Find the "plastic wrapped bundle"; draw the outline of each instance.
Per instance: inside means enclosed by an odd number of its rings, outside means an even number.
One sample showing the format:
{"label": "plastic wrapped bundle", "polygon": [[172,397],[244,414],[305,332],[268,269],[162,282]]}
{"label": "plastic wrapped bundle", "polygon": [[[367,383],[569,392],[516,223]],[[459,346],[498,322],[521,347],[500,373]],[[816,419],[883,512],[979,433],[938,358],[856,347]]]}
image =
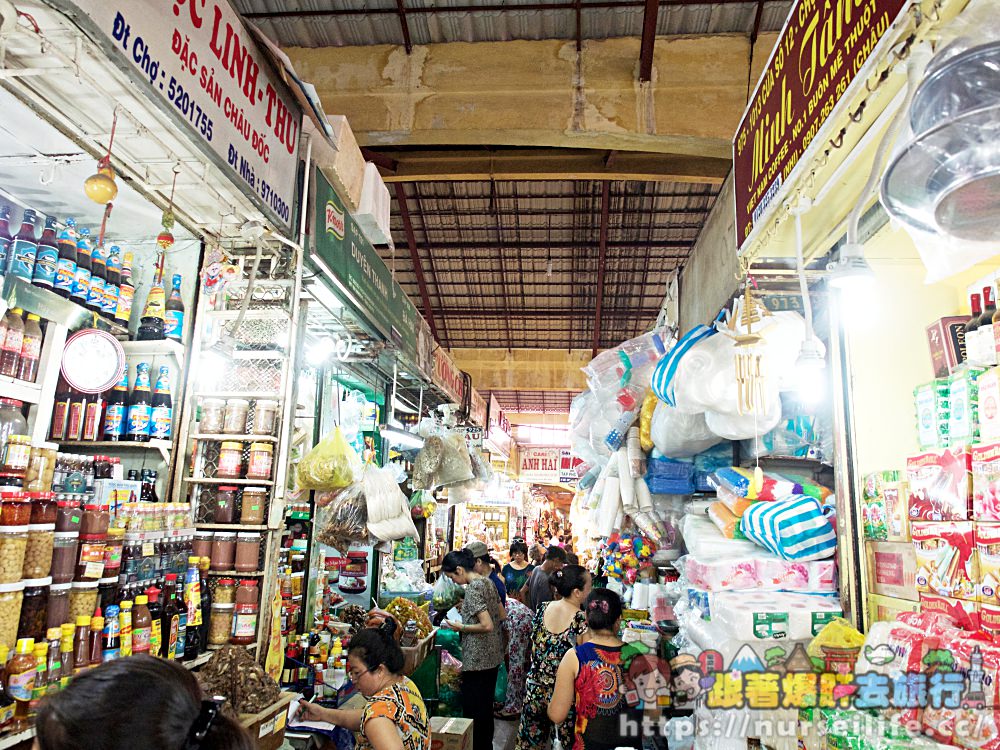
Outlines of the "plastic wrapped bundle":
{"label": "plastic wrapped bundle", "polygon": [[826,622],[843,615],[843,609],[838,597],[773,591],[765,592],[727,592],[709,593],[712,621],[724,632],[727,638],[739,640],[765,640],[787,638],[794,640],[810,640]]}
{"label": "plastic wrapped bundle", "polygon": [[621,504],[619,477],[610,475],[606,480],[604,490],[598,510],[598,527],[601,536],[609,537],[616,529],[616,521]]}
{"label": "plastic wrapped bundle", "polygon": [[695,586],[712,592],[732,590],[736,591],[777,590],[821,593],[836,591],[836,566],[833,560],[801,562],[786,561],[764,554],[742,558],[701,558],[691,554],[679,560],[689,581]]}
{"label": "plastic wrapped bundle", "polygon": [[782,413],[781,402],[776,389],[772,389],[766,394],[764,408],[759,408],[753,413],[740,415],[734,413],[714,411],[706,411],[705,420],[708,427],[716,436],[730,440],[741,440],[754,437],[772,430],[780,422]]}
{"label": "plastic wrapped bundle", "polygon": [[689,414],[661,402],[656,405],[651,422],[651,439],[657,450],[664,456],[672,458],[689,458],[706,450],[719,443],[721,439],[707,427],[704,413]]}
{"label": "plastic wrapped bundle", "polygon": [[719,530],[722,535],[729,539],[734,539],[745,538],[740,531],[740,518],[733,513],[724,503],[717,501],[712,503],[708,510],[708,516]]}
{"label": "plastic wrapped bundle", "polygon": [[694,491],[692,479],[694,469],[692,463],[661,457],[649,459],[647,466],[646,482],[652,494],[690,495]]}

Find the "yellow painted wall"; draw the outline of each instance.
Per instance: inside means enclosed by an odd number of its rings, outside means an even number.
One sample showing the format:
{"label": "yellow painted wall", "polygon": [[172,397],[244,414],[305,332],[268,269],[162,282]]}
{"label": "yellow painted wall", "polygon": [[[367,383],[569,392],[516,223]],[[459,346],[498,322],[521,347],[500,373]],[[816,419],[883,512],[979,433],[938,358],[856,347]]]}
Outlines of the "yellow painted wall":
{"label": "yellow painted wall", "polygon": [[916,424],[912,390],[933,378],[925,327],[943,316],[970,314],[966,286],[997,267],[1000,256],[991,263],[981,264],[948,280],[928,285],[924,283],[926,272],[906,231],[886,226],[866,246],[866,256],[876,273],[878,282],[875,298],[854,306],[863,316],[845,320],[853,374],[854,404],[857,466],[862,476],[873,471],[905,468],[905,458],[918,451]]}

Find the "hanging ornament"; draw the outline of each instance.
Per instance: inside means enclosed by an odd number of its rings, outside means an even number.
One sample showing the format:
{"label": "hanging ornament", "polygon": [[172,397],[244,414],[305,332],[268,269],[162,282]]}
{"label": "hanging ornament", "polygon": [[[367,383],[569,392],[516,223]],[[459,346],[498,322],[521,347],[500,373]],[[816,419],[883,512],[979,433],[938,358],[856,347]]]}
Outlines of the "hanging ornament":
{"label": "hanging ornament", "polygon": [[[737,402],[737,410],[740,415],[749,414],[765,407],[765,376],[762,363],[762,356],[755,348],[762,342],[764,338],[753,330],[754,324],[760,324],[763,318],[772,314],[753,294],[753,280],[749,276],[743,298],[739,300],[725,332],[735,341],[735,359],[734,363],[738,397]],[[738,322],[742,326],[743,334],[738,327]]]}
{"label": "hanging ornament", "polygon": [[97,172],[86,179],[84,185],[85,194],[92,200],[99,204],[108,204],[116,198],[118,191],[114,171],[110,165],[110,158],[117,122],[117,107],[113,116],[113,120],[107,154],[97,162]]}
{"label": "hanging ornament", "polygon": [[157,235],[156,242],[164,251],[168,251],[174,244],[175,240],[171,231],[175,223],[175,217],[173,211],[173,203],[177,179],[180,170],[179,164],[174,167],[174,174],[168,208],[163,213],[161,219],[163,230]]}

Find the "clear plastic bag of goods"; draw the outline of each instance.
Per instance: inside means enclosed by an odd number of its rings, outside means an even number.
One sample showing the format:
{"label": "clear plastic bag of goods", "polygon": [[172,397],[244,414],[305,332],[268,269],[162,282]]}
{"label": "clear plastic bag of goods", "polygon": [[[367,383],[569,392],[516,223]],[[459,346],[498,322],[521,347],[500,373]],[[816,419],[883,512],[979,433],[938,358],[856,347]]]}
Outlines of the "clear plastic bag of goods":
{"label": "clear plastic bag of goods", "polygon": [[680,358],[673,381],[673,390],[676,408],[682,412],[697,413],[712,410],[736,413],[738,408],[738,395],[735,376],[734,343],[730,337],[723,334],[715,334],[698,342]]}
{"label": "clear plastic bag of goods", "polygon": [[708,427],[703,413],[689,414],[681,411],[662,402],[657,402],[651,420],[650,436],[655,448],[664,456],[672,458],[690,458],[721,442],[721,438],[712,432]]}
{"label": "clear plastic bag of goods", "polygon": [[338,405],[340,425],[348,441],[353,442],[361,427],[361,423],[368,403],[363,393],[355,390],[349,393]]}
{"label": "clear plastic bag of goods", "polygon": [[632,384],[648,388],[653,369],[658,361],[664,356],[672,344],[670,329],[663,327],[624,342],[616,348],[599,353],[583,370],[593,390],[604,388]]}
{"label": "clear plastic bag of goods", "polygon": [[663,494],[688,495],[693,493],[693,484],[692,480],[694,469],[693,464],[687,461],[653,455],[647,462],[646,482],[652,494]]}
{"label": "clear plastic bag of goods", "polygon": [[434,585],[432,595],[432,603],[435,611],[442,612],[447,612],[461,600],[462,596],[462,589],[449,578],[442,574],[438,578]]}
{"label": "clear plastic bag of goods", "polygon": [[300,489],[326,490],[336,490],[352,485],[360,475],[362,466],[361,460],[349,443],[340,427],[337,427],[306,454],[299,463],[297,473],[297,481]]}
{"label": "clear plastic bag of goods", "polygon": [[367,505],[368,529],[371,534],[382,541],[391,541],[408,537],[418,538],[418,534],[414,525],[407,498],[400,489],[391,471],[369,465],[362,481],[362,488]]}
{"label": "clear plastic bag of goods", "polygon": [[741,415],[729,412],[706,411],[705,416],[706,424],[711,431],[718,436],[729,440],[742,440],[769,432],[778,424],[781,418],[781,402],[776,390],[771,388],[765,397],[765,405],[763,409],[759,407],[752,413]]}
{"label": "clear plastic bag of goods", "polygon": [[444,437],[444,450],[437,478],[437,485],[445,487],[449,485],[467,481],[474,478],[472,462],[464,432],[450,431]]}
{"label": "clear plastic bag of goods", "polygon": [[320,542],[334,548],[340,552],[345,553],[353,542],[363,543],[368,541],[369,537],[367,525],[367,507],[359,484],[355,484],[336,495],[331,501],[317,508],[317,537]]}

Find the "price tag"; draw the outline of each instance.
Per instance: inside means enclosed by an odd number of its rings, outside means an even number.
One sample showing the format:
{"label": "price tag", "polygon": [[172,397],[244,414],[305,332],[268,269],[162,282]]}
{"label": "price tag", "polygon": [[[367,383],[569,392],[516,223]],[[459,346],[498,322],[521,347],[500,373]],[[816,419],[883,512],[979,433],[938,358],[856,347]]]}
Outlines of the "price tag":
{"label": "price tag", "polygon": [[148,557],[153,555],[155,550],[154,543],[152,542],[144,542],[142,545],[142,557]]}

